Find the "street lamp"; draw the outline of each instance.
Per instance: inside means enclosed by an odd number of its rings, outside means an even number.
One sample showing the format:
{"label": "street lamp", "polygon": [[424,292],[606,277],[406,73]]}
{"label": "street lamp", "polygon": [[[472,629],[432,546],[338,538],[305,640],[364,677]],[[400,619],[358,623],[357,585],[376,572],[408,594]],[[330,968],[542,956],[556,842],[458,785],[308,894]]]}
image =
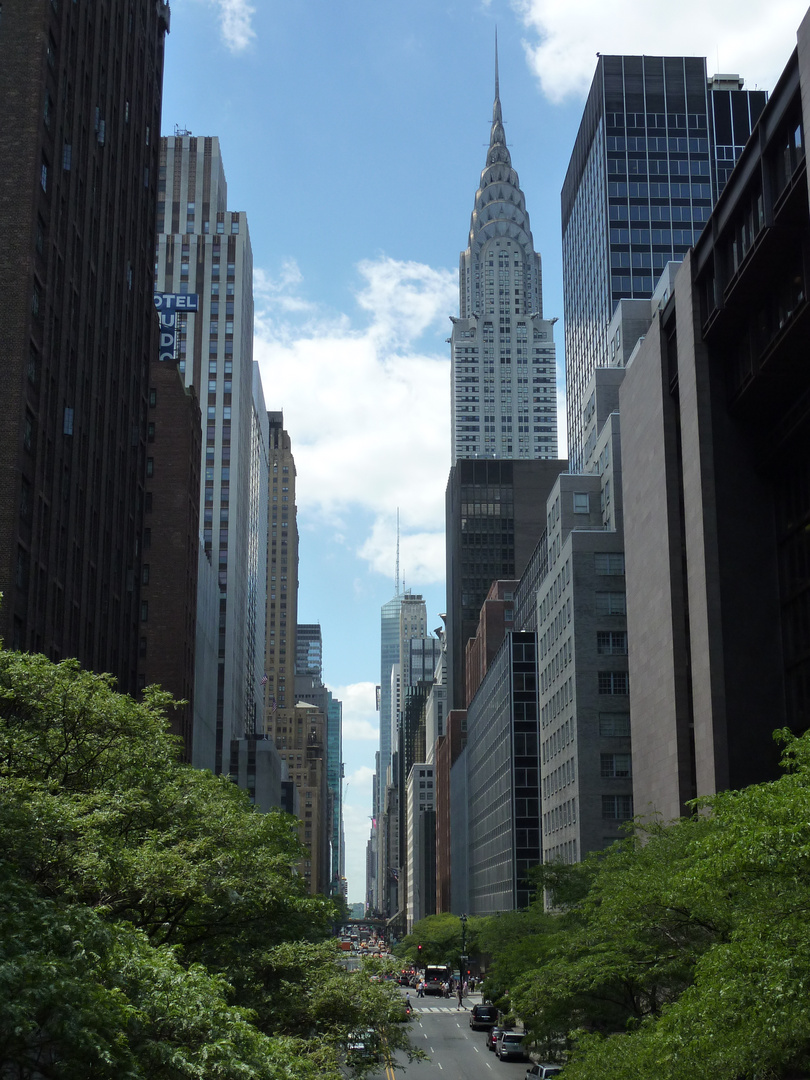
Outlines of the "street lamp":
{"label": "street lamp", "polygon": [[466,934],[467,914],[461,914],[460,917],[462,937],[461,964],[461,969],[460,973],[463,983],[463,969],[467,959],[466,950]]}

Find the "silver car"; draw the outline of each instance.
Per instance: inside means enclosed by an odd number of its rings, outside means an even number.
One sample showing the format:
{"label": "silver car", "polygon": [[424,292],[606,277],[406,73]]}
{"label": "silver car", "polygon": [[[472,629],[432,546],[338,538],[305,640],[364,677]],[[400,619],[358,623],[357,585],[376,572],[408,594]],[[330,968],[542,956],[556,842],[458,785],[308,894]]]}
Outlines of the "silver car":
{"label": "silver car", "polygon": [[527,1070],[525,1076],[525,1080],[547,1080],[547,1078],[558,1076],[562,1071],[562,1067],[555,1064],[550,1064],[538,1063],[530,1066]]}
{"label": "silver car", "polygon": [[527,1060],[527,1055],[524,1048],[524,1033],[520,1032],[504,1031],[499,1037],[496,1046],[495,1051],[500,1060],[506,1060],[510,1059],[523,1060]]}

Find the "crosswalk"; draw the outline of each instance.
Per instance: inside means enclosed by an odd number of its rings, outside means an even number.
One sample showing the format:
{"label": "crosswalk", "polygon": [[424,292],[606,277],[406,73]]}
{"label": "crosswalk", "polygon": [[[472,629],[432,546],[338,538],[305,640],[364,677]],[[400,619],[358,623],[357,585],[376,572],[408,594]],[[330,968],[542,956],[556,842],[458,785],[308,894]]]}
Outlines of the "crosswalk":
{"label": "crosswalk", "polygon": [[456,1012],[462,1013],[469,1012],[469,1008],[461,1008],[460,1010],[455,1002],[448,1001],[442,1004],[434,1003],[428,1003],[428,999],[420,999],[417,1001],[412,1001],[412,1009],[415,1013],[422,1012],[429,1013]]}

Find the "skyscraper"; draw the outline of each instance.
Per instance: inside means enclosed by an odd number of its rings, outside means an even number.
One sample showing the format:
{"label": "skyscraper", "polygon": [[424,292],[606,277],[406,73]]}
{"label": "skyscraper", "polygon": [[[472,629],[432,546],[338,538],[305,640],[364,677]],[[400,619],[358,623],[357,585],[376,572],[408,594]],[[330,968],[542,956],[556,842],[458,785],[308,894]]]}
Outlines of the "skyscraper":
{"label": "skyscraper", "polygon": [[498,460],[460,461],[451,469],[446,492],[446,540],[448,708],[466,709],[465,678],[465,650],[468,639],[475,637],[480,611],[493,581],[520,578],[546,527],[546,499],[560,472],[566,471],[567,461],[556,460]]}
{"label": "skyscraper", "polygon": [[628,369],[620,394],[624,480],[627,565],[627,612],[635,813],[670,818],[689,811],[688,800],[729,788],[740,788],[778,776],[781,747],[772,734],[785,726],[797,735],[810,727],[810,370],[806,361],[810,339],[808,239],[810,232],[806,147],[810,110],[810,12],[799,29],[798,41],[709,223],[676,276],[667,303],[654,309],[650,328]]}
{"label": "skyscraper", "polygon": [[496,45],[495,96],[489,148],[471,216],[468,248],[460,255],[459,282],[460,317],[454,318],[451,338],[452,464],[463,458],[557,458],[556,371],[553,320],[543,319],[541,259],[534,248],[525,199],[506,144],[502,121]]}
{"label": "skyscraper", "polygon": [[322,635],[320,624],[298,624],[296,632],[296,675],[313,675],[320,681],[323,677],[322,659],[323,651]]}
{"label": "skyscraper", "polygon": [[612,355],[606,332],[618,300],[625,298],[647,299],[667,262],[681,259],[700,234],[709,214],[768,97],[764,91],[744,91],[739,76],[716,76],[708,81],[705,57],[600,56],[562,191],[563,268],[568,440],[571,471],[580,471],[590,449],[584,446],[585,390],[595,367],[610,364]]}
{"label": "skyscraper", "polygon": [[289,434],[285,429],[282,411],[268,412],[270,456],[270,520],[267,550],[267,579],[265,683],[265,730],[275,744],[297,791],[301,824],[298,836],[308,851],[299,869],[312,894],[329,890],[329,837],[327,773],[326,765],[327,720],[326,691],[317,678],[301,676],[309,693],[296,694],[296,636],[298,601],[298,552],[299,540],[296,503],[296,468]]}
{"label": "skyscraper", "polygon": [[139,5],[138,17],[124,0],[89,0],[81,5],[5,0],[0,23],[0,291],[3,314],[0,331],[4,384],[0,429],[0,635],[8,647],[42,652],[54,660],[75,656],[86,668],[114,673],[121,691],[135,693],[137,685],[149,364],[158,342],[153,300],[153,256],[164,45],[170,14],[166,0]]}
{"label": "skyscraper", "polygon": [[189,315],[178,314],[177,333],[178,366],[188,385],[198,388],[203,417],[201,513],[204,545],[216,568],[219,591],[217,663],[215,772],[236,772],[231,767],[231,742],[261,727],[263,657],[264,653],[265,533],[267,494],[267,423],[252,357],[253,327],[252,254],[245,213],[227,210],[227,189],[218,138],[196,138],[187,133],[162,139],[158,195],[156,281],[158,292],[199,295],[199,308],[189,333]]}
{"label": "skyscraper", "polygon": [[381,611],[381,670],[380,693],[380,769],[381,791],[385,788],[387,771],[389,767],[393,748],[391,736],[393,712],[392,708],[391,677],[392,668],[400,661],[400,611],[403,597],[399,593],[383,605]]}
{"label": "skyscraper", "polygon": [[269,412],[270,452],[270,523],[268,549],[267,581],[265,726],[281,749],[283,743],[275,736],[282,731],[287,734],[288,712],[295,704],[296,639],[298,588],[298,534],[296,501],[296,468],[289,434],[284,428],[283,412]]}

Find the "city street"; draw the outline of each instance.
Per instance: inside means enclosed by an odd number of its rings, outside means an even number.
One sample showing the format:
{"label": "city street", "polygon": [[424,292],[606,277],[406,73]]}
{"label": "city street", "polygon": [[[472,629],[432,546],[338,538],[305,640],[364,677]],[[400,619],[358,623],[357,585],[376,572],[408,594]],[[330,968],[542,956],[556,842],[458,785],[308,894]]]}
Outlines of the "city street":
{"label": "city street", "polygon": [[[479,994],[466,999],[467,1010],[457,1010],[455,999],[432,997],[417,999],[413,993],[414,1018],[411,1023],[412,1044],[428,1053],[430,1061],[407,1064],[407,1080],[517,1080],[523,1080],[529,1062],[502,1062],[486,1046],[486,1031],[472,1031],[469,1026],[469,1007],[481,1000]],[[393,1069],[381,1067],[380,1072],[373,1074],[376,1080],[393,1080]]]}

